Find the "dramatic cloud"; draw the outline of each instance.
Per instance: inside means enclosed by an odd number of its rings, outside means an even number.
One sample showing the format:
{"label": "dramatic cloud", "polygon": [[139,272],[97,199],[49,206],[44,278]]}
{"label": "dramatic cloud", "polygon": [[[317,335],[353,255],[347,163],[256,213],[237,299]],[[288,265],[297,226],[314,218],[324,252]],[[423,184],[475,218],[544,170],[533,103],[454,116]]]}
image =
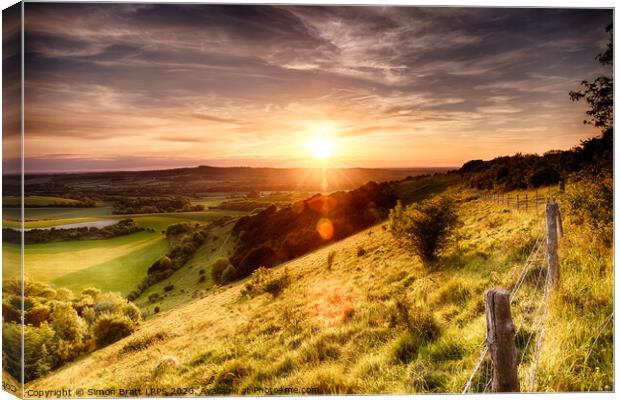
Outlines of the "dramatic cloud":
{"label": "dramatic cloud", "polygon": [[80,4],[29,3],[25,5],[27,170],[44,171],[153,168],[202,164],[298,166],[311,164],[306,144],[318,135],[332,135],[336,146],[334,164],[346,166],[456,166],[470,159],[522,152],[542,152],[552,148],[568,148],[597,132],[582,125],[584,105],[570,102],[567,92],[600,73],[594,57],[606,43],[605,27],[612,19],[612,10],[359,7]]}

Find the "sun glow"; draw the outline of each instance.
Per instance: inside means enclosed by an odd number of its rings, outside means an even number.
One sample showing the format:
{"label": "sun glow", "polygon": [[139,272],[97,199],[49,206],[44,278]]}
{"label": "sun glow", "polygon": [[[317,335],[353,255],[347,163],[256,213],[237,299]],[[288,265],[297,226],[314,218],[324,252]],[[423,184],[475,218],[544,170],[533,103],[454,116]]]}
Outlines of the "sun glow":
{"label": "sun glow", "polygon": [[329,159],[333,154],[334,146],[333,142],[329,138],[323,137],[317,137],[311,141],[309,146],[311,151],[315,158],[321,161],[325,161]]}

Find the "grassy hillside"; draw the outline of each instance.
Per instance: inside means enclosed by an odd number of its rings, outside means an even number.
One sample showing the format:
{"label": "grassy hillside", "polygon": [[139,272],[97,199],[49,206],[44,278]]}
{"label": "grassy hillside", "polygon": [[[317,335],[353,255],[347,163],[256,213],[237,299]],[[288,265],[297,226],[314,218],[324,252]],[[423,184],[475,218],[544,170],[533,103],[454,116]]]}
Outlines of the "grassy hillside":
{"label": "grassy hillside", "polygon": [[[251,387],[317,387],[321,393],[377,393],[460,392],[477,360],[485,334],[483,291],[493,287],[511,288],[542,226],[542,212],[525,212],[475,200],[463,202],[460,213],[463,224],[458,233],[459,240],[447,249],[433,268],[424,267],[380,225],[274,268],[270,279],[283,287],[281,292],[246,294],[250,278],[222,288],[215,288],[188,303],[159,314],[144,323],[135,334],[32,383],[29,388],[92,387],[142,388],[149,387],[188,387],[206,395],[211,389],[240,393]],[[596,247],[567,221],[560,253],[563,274],[561,289],[551,297],[547,331],[538,369],[539,391],[612,390],[612,338],[609,328],[596,337],[604,321],[612,309],[613,278],[611,250]],[[329,254],[334,254],[331,268],[327,262]]]}
{"label": "grassy hillside", "polygon": [[[233,224],[229,224],[222,227],[214,227],[210,231],[211,235],[207,242],[197,250],[192,259],[172,275],[150,287],[138,298],[134,301],[142,310],[146,311],[146,317],[152,317],[156,306],[160,311],[169,310],[204,294],[213,284],[211,273],[211,268],[214,262],[220,258],[229,256],[234,244],[231,239],[230,233]],[[158,295],[157,301],[148,299],[154,295]],[[168,287],[173,289],[164,290]]]}

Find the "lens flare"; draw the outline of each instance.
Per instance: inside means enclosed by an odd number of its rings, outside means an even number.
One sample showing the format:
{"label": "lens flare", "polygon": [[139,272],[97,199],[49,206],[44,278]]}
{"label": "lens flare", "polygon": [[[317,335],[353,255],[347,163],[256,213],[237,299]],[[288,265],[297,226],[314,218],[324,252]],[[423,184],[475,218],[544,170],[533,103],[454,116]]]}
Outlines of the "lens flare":
{"label": "lens flare", "polygon": [[334,232],[334,227],[331,221],[327,218],[321,218],[318,222],[316,226],[316,230],[320,237],[324,240],[329,240],[333,238]]}

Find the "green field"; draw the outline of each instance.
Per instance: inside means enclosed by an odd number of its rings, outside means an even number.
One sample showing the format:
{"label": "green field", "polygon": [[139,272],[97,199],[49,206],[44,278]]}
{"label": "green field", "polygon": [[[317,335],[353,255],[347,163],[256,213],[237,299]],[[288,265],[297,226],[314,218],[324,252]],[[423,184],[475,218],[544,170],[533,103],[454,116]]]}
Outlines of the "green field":
{"label": "green field", "polygon": [[[112,215],[112,207],[108,206],[103,207],[82,208],[56,207],[34,208],[26,208],[24,211],[26,221],[41,220],[52,220],[63,219],[97,217],[109,216]],[[18,220],[21,218],[21,210],[18,208],[3,208],[3,219]]]}
{"label": "green field", "polygon": [[[140,227],[151,228],[156,232],[144,232],[103,240],[74,241],[29,245],[25,246],[24,253],[25,274],[35,279],[61,287],[66,287],[78,292],[87,287],[96,287],[106,291],[117,291],[125,295],[135,288],[146,275],[146,270],[160,257],[168,252],[168,243],[162,233],[169,225],[181,222],[204,224],[227,215],[244,215],[241,213],[219,210],[211,210],[202,212],[129,215],[115,216],[115,218],[133,218]],[[20,273],[20,250],[18,245],[3,243],[3,278],[17,277]],[[85,217],[40,220],[26,222],[26,228],[41,228],[66,224],[92,221],[111,218],[92,216]],[[18,226],[17,222],[8,220],[10,226]]]}
{"label": "green field", "polygon": [[[49,282],[77,290],[92,286],[105,290],[126,293],[133,289],[146,273],[146,269],[159,257],[167,252],[167,243],[164,237],[159,234],[143,232],[106,240],[73,241],[30,245],[26,246],[24,256],[25,274],[43,282]],[[4,243],[3,264],[13,265],[19,261],[19,246]],[[14,277],[18,270],[4,268],[3,278]]]}
{"label": "green field", "polygon": [[[79,292],[85,288],[94,286],[106,291],[119,292],[125,296],[134,289],[142,280],[146,274],[146,270],[159,258],[168,251],[167,241],[162,236],[151,240],[135,242],[124,254],[111,259],[62,276],[52,281],[55,286],[64,287]],[[28,255],[25,260],[28,262]]]}
{"label": "green field", "polygon": [[[26,207],[31,206],[47,206],[70,205],[78,204],[81,203],[77,200],[58,197],[44,196],[25,196],[24,202]],[[3,196],[2,201],[4,206],[21,206],[21,197],[17,196]]]}

